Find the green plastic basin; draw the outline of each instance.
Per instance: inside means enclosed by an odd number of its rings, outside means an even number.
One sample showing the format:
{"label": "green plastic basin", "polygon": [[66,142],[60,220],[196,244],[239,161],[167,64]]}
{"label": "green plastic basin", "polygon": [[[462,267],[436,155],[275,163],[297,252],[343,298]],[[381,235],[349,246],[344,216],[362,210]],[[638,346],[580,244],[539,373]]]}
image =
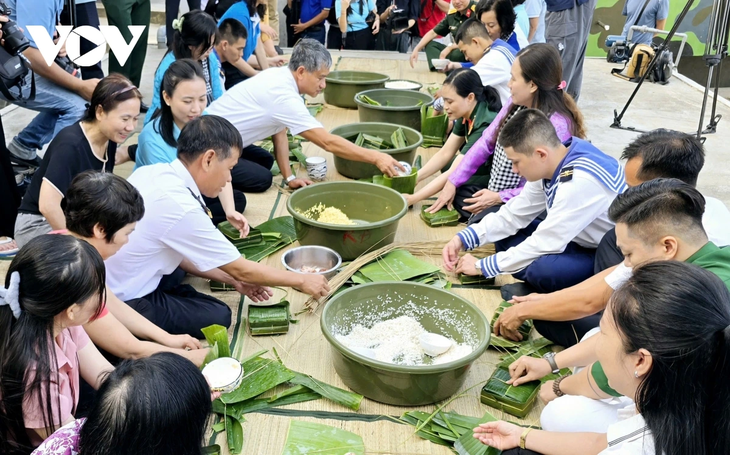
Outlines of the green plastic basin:
{"label": "green plastic basin", "polygon": [[377,73],[357,71],[332,71],[326,78],[326,86],[324,92],[325,103],[340,107],[353,109],[357,107],[354,101],[354,96],[358,93],[367,90],[380,88],[384,88],[385,82],[389,80],[389,76],[383,74]]}
{"label": "green plastic basin", "polygon": [[[406,126],[421,132],[421,105],[431,106],[435,100],[430,94],[409,90],[385,89],[375,89],[358,93],[355,97],[355,101],[358,107],[359,121],[364,122],[380,122]],[[359,95],[366,95],[373,100],[383,104],[380,106],[369,104],[360,100]]]}
{"label": "green plastic basin", "polygon": [[[418,147],[423,143],[423,137],[419,131],[409,127],[384,123],[369,122],[341,125],[331,130],[332,134],[340,136],[353,142],[360,132],[381,137],[389,142],[392,134],[397,128],[403,128],[408,146],[403,148],[380,150],[384,153],[390,154],[395,160],[413,163]],[[335,156],[334,161],[336,170],[344,176],[355,179],[361,179],[383,174],[376,166],[371,164],[350,160]]]}
{"label": "green plastic basin", "polygon": [[[334,367],[339,376],[348,387],[370,399],[383,403],[406,406],[425,405],[443,400],[455,394],[463,384],[470,366],[487,348],[490,336],[489,322],[483,313],[468,301],[450,292],[427,285],[407,282],[388,282],[358,285],[335,296],[324,308],[321,318],[321,330],[332,347]],[[469,355],[451,362],[437,365],[407,366],[381,362],[357,353],[346,347],[335,338],[335,334],[348,334],[357,323],[369,327],[382,320],[392,319],[400,316],[411,316],[418,320],[426,330],[453,338],[457,343],[471,343],[474,349]]]}
{"label": "green plastic basin", "polygon": [[[334,249],[345,261],[354,259],[366,252],[374,250],[394,242],[398,222],[407,212],[406,200],[397,192],[387,187],[363,182],[343,181],[319,183],[302,188],[294,192],[287,201],[287,209],[294,219],[295,230],[301,245],[319,245]],[[357,225],[342,225],[323,223],[304,217],[301,213],[320,203],[338,208],[344,212]]]}

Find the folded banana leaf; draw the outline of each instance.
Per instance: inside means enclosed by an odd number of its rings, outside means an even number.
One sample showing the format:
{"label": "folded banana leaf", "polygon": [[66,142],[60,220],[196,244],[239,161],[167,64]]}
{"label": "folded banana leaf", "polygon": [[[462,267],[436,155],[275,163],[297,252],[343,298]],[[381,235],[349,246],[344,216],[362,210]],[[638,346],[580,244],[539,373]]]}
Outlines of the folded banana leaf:
{"label": "folded banana leaf", "polygon": [[414,161],[412,165],[412,168],[415,168],[417,171],[421,169],[422,167],[422,156],[420,155],[418,155]]}
{"label": "folded banana leaf", "polygon": [[485,404],[520,418],[524,418],[529,412],[538,394],[541,383],[540,381],[533,381],[514,387],[506,383],[511,379],[509,371],[504,368],[497,368],[487,382],[481,391],[480,398],[481,402]]}
{"label": "folded banana leaf", "polygon": [[507,368],[516,360],[523,356],[527,356],[539,358],[552,351],[551,347],[553,343],[549,340],[543,337],[540,338],[523,342],[515,352],[507,353],[501,357],[501,362],[497,365],[498,367]]}
{"label": "folded banana leaf", "polygon": [[[465,416],[452,412],[439,412],[434,415],[420,411],[411,411],[405,413],[401,416],[400,420],[419,429],[416,433],[419,437],[430,441],[436,444],[452,447],[457,450],[456,445],[460,439],[468,437],[473,439],[473,429],[480,424],[491,421],[497,421],[495,417],[487,412],[482,418],[476,417]],[[496,455],[500,453],[499,451],[489,452],[475,452],[460,452],[465,455],[482,454]]]}
{"label": "folded banana leaf", "polygon": [[210,346],[217,346],[217,357],[231,357],[228,334],[226,327],[215,324],[210,326],[206,327],[201,330]]}
{"label": "folded banana leaf", "polygon": [[[523,341],[519,342],[514,342],[498,336],[493,335],[490,338],[490,346],[512,349],[517,349],[528,341],[530,333],[533,327],[533,320],[525,320],[518,329],[518,332],[523,336]],[[491,327],[493,328],[497,320],[504,310],[504,309],[512,306],[512,304],[506,301],[502,301],[495,311],[495,312],[491,321]]]}
{"label": "folded banana leaf", "polygon": [[405,148],[407,145],[407,141],[404,132],[402,128],[398,128],[392,133],[391,137],[391,141],[395,149],[396,148]]}
{"label": "folded banana leaf", "polygon": [[454,450],[459,455],[500,455],[502,451],[492,447],[483,444],[477,439],[473,437],[473,433],[467,433],[460,437],[454,444]]}
{"label": "folded banana leaf", "polygon": [[214,445],[208,446],[203,448],[203,455],[220,455],[221,453],[221,448],[219,445],[215,444]]}
{"label": "folded banana leaf", "polygon": [[447,134],[448,124],[448,117],[444,114],[435,116],[433,106],[421,106],[421,131],[424,139],[422,147],[438,147],[443,146]]}
{"label": "folded banana leaf", "polygon": [[242,422],[229,416],[225,416],[225,427],[228,447],[231,454],[239,454],[242,452],[243,444],[243,433]]}
{"label": "folded banana leaf", "polygon": [[429,95],[434,96],[440,89],[441,91],[441,86],[437,84],[436,85],[432,85],[428,87],[426,87],[426,91],[427,91]]}
{"label": "folded banana leaf", "polygon": [[487,278],[482,275],[474,276],[462,274],[459,274],[458,278],[461,285],[466,286],[479,286],[492,287],[499,288],[495,284],[495,278]]}
{"label": "folded banana leaf", "polygon": [[435,273],[440,271],[440,267],[418,259],[406,250],[395,249],[384,256],[360,268],[359,272],[365,277],[374,282],[391,281],[405,281],[420,276]]}
{"label": "folded banana leaf", "polygon": [[291,318],[289,301],[284,300],[276,304],[264,306],[249,304],[248,309],[248,322],[251,335],[257,336],[260,335],[269,335],[284,334],[288,332]]}
{"label": "folded banana leaf", "polygon": [[272,219],[254,228],[261,232],[265,242],[252,245],[236,246],[238,250],[246,259],[257,262],[274,253],[284,247],[292,243],[297,239],[292,216],[285,216]]}
{"label": "folded banana leaf", "polygon": [[306,454],[329,455],[341,455],[346,454],[365,455],[365,447],[361,437],[353,433],[330,426],[317,423],[292,420],[290,426],[282,455],[299,455]]}
{"label": "folded banana leaf", "polygon": [[422,206],[420,217],[429,227],[450,226],[454,226],[458,225],[460,217],[459,213],[455,209],[449,210],[445,207],[434,213],[429,213],[425,211],[431,206]]}
{"label": "folded banana leaf", "polygon": [[221,401],[226,404],[232,404],[241,402],[257,396],[277,386],[294,378],[295,374],[279,362],[275,360],[259,357],[255,357],[243,363],[244,375],[241,385],[234,391],[221,396]]}

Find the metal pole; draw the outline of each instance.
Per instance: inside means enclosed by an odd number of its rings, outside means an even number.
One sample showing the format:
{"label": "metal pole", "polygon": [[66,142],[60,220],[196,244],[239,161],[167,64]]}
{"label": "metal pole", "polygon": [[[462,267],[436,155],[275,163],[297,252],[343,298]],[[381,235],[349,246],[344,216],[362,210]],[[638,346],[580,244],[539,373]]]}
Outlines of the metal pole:
{"label": "metal pole", "polygon": [[730,19],[730,5],[726,2],[721,4],[717,3],[713,5],[713,14],[711,18],[711,31],[713,35],[708,35],[705,52],[706,52],[705,59],[706,63],[709,67],[708,74],[712,75],[714,66],[718,67],[715,79],[712,108],[711,118],[710,122],[704,130],[702,130],[702,124],[704,120],[705,106],[709,88],[709,84],[705,90],[705,100],[703,100],[703,107],[700,119],[700,125],[698,129],[698,137],[702,134],[707,134],[716,133],[717,126],[723,115],[717,115],[717,102],[721,81],[723,59],[728,55],[728,35],[730,31],[729,25]]}

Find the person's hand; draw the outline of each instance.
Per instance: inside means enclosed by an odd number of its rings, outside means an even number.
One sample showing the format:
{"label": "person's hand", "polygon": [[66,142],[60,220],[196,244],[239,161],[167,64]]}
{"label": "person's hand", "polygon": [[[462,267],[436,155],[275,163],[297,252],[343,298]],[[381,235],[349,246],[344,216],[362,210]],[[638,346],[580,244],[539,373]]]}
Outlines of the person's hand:
{"label": "person's hand", "polygon": [[[221,396],[221,392],[215,392],[211,390],[211,402],[216,400],[217,399]],[[204,376],[209,386],[210,388],[210,380],[206,377]]]}
{"label": "person's hand", "polygon": [[447,46],[447,47],[443,49],[439,55],[439,59],[447,59],[447,58],[451,51],[452,50],[450,46]]}
{"label": "person's hand", "polygon": [[453,210],[453,203],[456,193],[456,188],[454,184],[449,181],[447,181],[444,186],[436,201],[425,211],[429,213],[434,213],[438,212],[441,208],[446,207],[450,210]]}
{"label": "person's hand", "polygon": [[414,49],[414,50],[411,55],[409,61],[410,61],[410,65],[413,69],[414,68],[416,63],[418,60],[418,54],[419,54],[417,49]]}
{"label": "person's hand", "polygon": [[462,67],[461,63],[457,62],[449,62],[445,68],[441,70],[437,70],[440,72],[447,72],[462,68]]}
{"label": "person's hand", "polygon": [[378,157],[375,162],[376,167],[385,175],[389,177],[393,177],[398,175],[398,170],[405,172],[405,170],[401,164],[396,160],[392,156],[385,153],[379,152]]}
{"label": "person's hand", "polygon": [[520,439],[523,429],[516,425],[502,421],[497,421],[493,422],[488,422],[480,425],[474,429],[474,437],[484,444],[502,451],[519,447]]}
{"label": "person's hand", "polygon": [[181,355],[194,363],[198,367],[202,366],[209,351],[209,348],[203,348],[187,351],[181,352]]}
{"label": "person's hand", "polygon": [[539,394],[541,400],[546,404],[559,397],[554,393],[553,388],[554,380],[549,380],[551,381],[547,381],[541,386]]}
{"label": "person's hand", "polygon": [[525,303],[530,302],[540,302],[545,300],[547,296],[546,294],[532,293],[525,296],[512,296],[512,299],[508,302],[515,304]]}
{"label": "person's hand", "polygon": [[296,178],[287,184],[289,188],[293,190],[299,188],[305,187],[314,183],[310,180],[302,178]]}
{"label": "person's hand", "polygon": [[262,23],[261,22],[260,27],[261,32],[267,34],[271,39],[276,40],[278,37],[278,33],[274,28],[269,25]]}
{"label": "person's hand", "polygon": [[124,146],[118,148],[115,155],[115,166],[118,166],[131,160],[128,150],[128,146]]}
{"label": "person's hand", "polygon": [[328,281],[323,275],[311,274],[303,274],[300,283],[296,288],[300,291],[311,296],[316,299],[326,296],[329,293],[330,289]]}
{"label": "person's hand", "polygon": [[513,341],[521,341],[523,337],[519,332],[518,329],[524,321],[519,315],[519,308],[515,305],[512,306],[504,309],[504,310],[495,323],[493,329],[495,334]]}
{"label": "person's hand", "polygon": [[280,67],[284,65],[287,61],[285,57],[283,56],[277,56],[273,57],[268,57],[267,59],[270,66],[275,67]]}
{"label": "person's hand", "polygon": [[77,93],[83,98],[87,101],[90,101],[93,93],[96,87],[100,80],[101,79],[95,78],[94,79],[82,80],[78,80],[78,87]]}
{"label": "person's hand", "polygon": [[446,244],[442,251],[442,257],[444,264],[444,268],[448,271],[452,271],[455,267],[458,262],[459,254],[463,247],[462,242],[459,236],[454,236],[454,238]]}
{"label": "person's hand", "polygon": [[548,361],[542,358],[537,358],[529,356],[522,356],[511,364],[508,368],[511,378],[507,383],[515,387],[526,383],[532,381],[541,379],[552,372],[552,369]]}
{"label": "person's hand", "polygon": [[373,30],[372,34],[374,35],[378,34],[378,33],[380,29],[380,22],[379,17],[380,16],[376,15],[376,18],[373,24],[372,29]]}
{"label": "person's hand", "polygon": [[465,204],[472,204],[464,207],[464,210],[474,214],[479,213],[488,208],[503,203],[498,193],[486,189],[482,189],[473,194],[472,198],[463,199]]}
{"label": "person's hand", "polygon": [[298,34],[306,30],[308,27],[304,24],[303,24],[300,19],[299,23],[295,24],[292,25],[292,30],[293,28],[295,34]]}
{"label": "person's hand", "polygon": [[231,213],[227,213],[226,216],[227,221],[235,228],[239,231],[241,239],[246,238],[250,231],[250,227],[249,223],[245,217],[240,213],[236,211],[232,211]]}
{"label": "person's hand", "polygon": [[189,335],[185,334],[177,335],[167,334],[167,336],[163,339],[161,344],[171,348],[181,349],[198,350],[201,348],[200,341]]}
{"label": "person's hand", "polygon": [[234,288],[241,294],[244,295],[248,298],[255,303],[261,302],[268,301],[271,296],[273,296],[273,291],[269,287],[256,285],[251,284],[238,281],[234,284]]}
{"label": "person's hand", "polygon": [[455,271],[458,275],[460,273],[465,275],[474,276],[479,276],[483,273],[478,269],[476,267],[477,258],[470,254],[465,254],[459,261]]}

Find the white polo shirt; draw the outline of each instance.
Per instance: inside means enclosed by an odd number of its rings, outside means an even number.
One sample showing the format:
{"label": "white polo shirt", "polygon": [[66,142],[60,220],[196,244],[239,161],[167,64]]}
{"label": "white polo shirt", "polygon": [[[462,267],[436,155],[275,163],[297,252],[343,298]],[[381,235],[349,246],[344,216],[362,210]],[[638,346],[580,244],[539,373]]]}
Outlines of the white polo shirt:
{"label": "white polo shirt", "polygon": [[242,257],[237,250],[213,224],[204,209],[201,194],[192,176],[179,159],[169,163],[163,163],[144,166],[134,171],[128,180],[141,194],[144,200],[145,214],[129,237],[129,242],[116,254],[105,261],[107,269],[107,283],[112,291],[124,301],[142,297],[156,290],[163,276],[172,273],[185,258],[192,262],[196,268],[204,272],[230,263]]}
{"label": "white polo shirt", "polygon": [[288,128],[294,136],[308,130],[324,127],[308,111],[299,91],[292,73],[286,66],[266,70],[234,86],[215,101],[205,110],[205,114],[217,115],[226,118],[237,128],[243,138],[243,145],[247,146],[271,136]]}
{"label": "white polo shirt", "polygon": [[607,432],[608,447],[598,455],[622,454],[623,455],[655,455],[655,447],[653,437],[642,416],[636,412],[636,406],[633,404],[625,408],[618,410],[618,422],[609,426]]}

